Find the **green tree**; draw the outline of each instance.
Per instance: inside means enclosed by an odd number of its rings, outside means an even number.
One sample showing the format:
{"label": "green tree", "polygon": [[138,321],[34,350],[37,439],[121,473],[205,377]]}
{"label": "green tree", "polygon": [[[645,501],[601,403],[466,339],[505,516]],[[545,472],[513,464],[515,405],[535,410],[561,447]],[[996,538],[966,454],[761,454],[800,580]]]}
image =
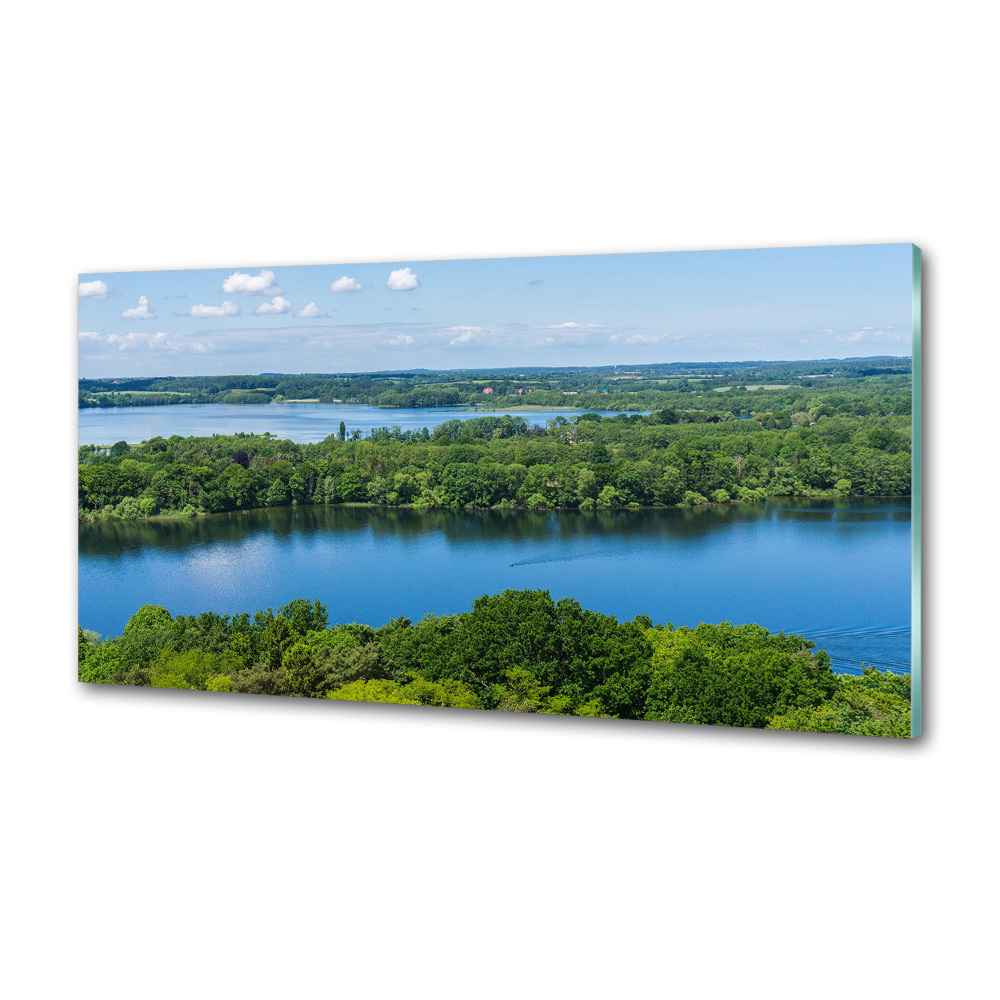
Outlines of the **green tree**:
{"label": "green tree", "polygon": [[118,648],[125,667],[147,668],[153,659],[164,649],[173,648],[177,633],[175,623],[169,612],[163,606],[142,605],[128,621],[118,642]]}
{"label": "green tree", "polygon": [[415,705],[429,705],[443,707],[478,708],[482,706],[474,693],[458,681],[446,679],[437,682],[419,678],[405,684],[390,680],[361,680],[352,682],[328,693],[328,699]]}
{"label": "green tree", "polygon": [[280,670],[285,653],[295,644],[297,637],[288,620],[280,615],[267,620],[260,632],[257,645],[262,666],[273,671]]}
{"label": "green tree", "polygon": [[837,682],[825,653],[811,654],[812,644],[797,636],[773,635],[757,625],[703,624],[694,629],[652,628],[646,635],[653,648],[652,667],[645,717],[665,721],[694,722],[746,727],[765,727],[771,717],[793,708],[817,706],[836,692]]}
{"label": "green tree", "polygon": [[78,666],[78,678],[81,683],[116,683],[116,679],[123,676],[128,667],[121,654],[121,649],[118,640],[112,640],[100,643],[89,643]]}
{"label": "green tree", "polygon": [[349,646],[343,645],[314,647],[313,656],[316,668],[321,677],[317,685],[317,691],[329,691],[355,681],[391,679],[380,647],[376,642],[363,646]]}
{"label": "green tree", "polygon": [[152,661],[149,680],[151,686],[163,688],[175,688],[196,690],[205,689],[208,678],[225,672],[230,665],[222,662],[214,654],[194,649],[185,651],[164,650]]}
{"label": "green tree", "polygon": [[289,497],[288,487],[282,479],[276,477],[266,491],[266,501],[268,506],[282,506],[288,503]]}
{"label": "green tree", "polygon": [[293,696],[306,697],[314,697],[319,696],[324,675],[315,663],[312,650],[304,640],[298,639],[282,656],[282,665],[284,676],[281,693]]}
{"label": "green tree", "polygon": [[317,600],[311,601],[301,598],[297,598],[278,609],[278,614],[287,621],[295,635],[304,636],[311,631],[322,631],[326,629],[328,614],[326,606]]}
{"label": "green tree", "polygon": [[600,492],[597,499],[597,506],[601,508],[609,508],[617,505],[620,499],[618,492],[613,486],[607,484]]}
{"label": "green tree", "polygon": [[911,736],[910,679],[908,675],[880,672],[872,667],[864,667],[861,676],[842,675],[837,678],[838,686],[832,698],[818,705],[791,708],[772,717],[767,724],[767,728],[776,729],[902,738]]}
{"label": "green tree", "polygon": [[597,479],[595,474],[590,468],[584,468],[580,470],[577,480],[577,495],[580,500],[589,499],[596,499],[598,492]]}

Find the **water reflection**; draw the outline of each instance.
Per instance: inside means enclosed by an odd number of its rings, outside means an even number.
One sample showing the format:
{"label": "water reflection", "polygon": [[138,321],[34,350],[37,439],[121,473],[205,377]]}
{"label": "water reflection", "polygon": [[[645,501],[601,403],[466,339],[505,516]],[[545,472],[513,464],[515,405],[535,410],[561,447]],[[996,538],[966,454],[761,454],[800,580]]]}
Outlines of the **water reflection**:
{"label": "water reflection", "polygon": [[743,524],[756,524],[763,520],[831,526],[892,522],[909,524],[910,515],[908,505],[885,506],[884,501],[843,500],[831,501],[782,501],[781,505],[764,503],[684,509],[537,512],[488,510],[460,511],[337,505],[273,508],[182,519],[156,519],[145,521],[110,521],[79,525],[80,555],[119,559],[144,549],[180,550],[208,543],[243,542],[249,536],[263,533],[282,538],[332,532],[348,536],[367,532],[378,538],[408,539],[439,532],[451,545],[477,547],[485,540],[498,539],[555,543],[584,538],[624,538],[652,544],[670,539],[696,539]]}
{"label": "water reflection", "polygon": [[861,661],[902,669],[909,663],[910,532],[908,503],[888,501],[787,501],[694,509],[575,512],[428,511],[344,506],[269,509],[184,520],[100,523],[80,526],[80,610],[83,626],[116,635],[140,603],[161,603],[175,613],[256,611],[303,595],[328,603],[331,619],[380,625],[401,614],[411,617],[466,610],[477,596],[512,587],[545,588],[556,597],[572,596],[585,607],[627,619],[641,613],[659,621],[695,625],[700,621],[756,622],[776,631],[794,631],[814,638],[831,653],[838,668],[856,670]]}

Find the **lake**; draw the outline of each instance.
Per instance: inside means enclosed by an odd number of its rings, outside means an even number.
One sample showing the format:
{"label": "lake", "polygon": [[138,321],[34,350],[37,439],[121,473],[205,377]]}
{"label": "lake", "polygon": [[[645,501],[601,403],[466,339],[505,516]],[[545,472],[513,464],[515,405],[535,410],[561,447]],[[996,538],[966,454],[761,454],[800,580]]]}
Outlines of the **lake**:
{"label": "lake", "polygon": [[79,444],[109,445],[121,440],[133,445],[157,436],[168,437],[175,434],[183,437],[244,432],[261,434],[267,432],[300,443],[317,442],[338,431],[343,420],[349,433],[357,427],[366,435],[372,427],[398,425],[404,430],[431,428],[449,420],[508,414],[522,416],[531,424],[544,424],[547,419],[559,416],[570,418],[585,412],[598,412],[605,416],[616,416],[618,411],[596,411],[544,408],[528,410],[490,409],[471,410],[454,407],[414,408],[383,408],[369,404],[272,403],[268,404],[181,404],[108,408],[85,408],[79,410]]}
{"label": "lake", "polygon": [[783,501],[692,509],[551,513],[486,511],[464,512],[336,506],[268,509],[183,520],[82,524],[79,531],[79,604],[81,625],[106,635],[120,634],[129,617],[142,603],[161,604],[174,614],[250,612],[304,597],[326,603],[332,623],[355,621],[379,626],[400,615],[408,617],[467,611],[475,597],[509,588],[542,588],[623,620],[645,613],[656,622],[693,626],[703,621],[755,622],[771,630],[803,634],[828,651],[838,672],[859,672],[861,662],[908,672],[910,661],[910,504],[906,501]]}

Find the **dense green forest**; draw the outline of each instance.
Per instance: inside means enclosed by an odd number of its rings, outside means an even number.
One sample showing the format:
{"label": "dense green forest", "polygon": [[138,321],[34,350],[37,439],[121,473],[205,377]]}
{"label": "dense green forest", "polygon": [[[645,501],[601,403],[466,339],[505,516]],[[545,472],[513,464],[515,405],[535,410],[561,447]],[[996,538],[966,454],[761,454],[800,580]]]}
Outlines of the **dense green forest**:
{"label": "dense green forest", "polygon": [[[908,358],[863,358],[840,360],[776,362],[702,363],[681,362],[651,365],[545,369],[537,368],[325,374],[282,374],[96,379],[79,380],[79,407],[105,407],[191,403],[228,403],[261,404],[289,400],[366,403],[387,407],[421,407],[488,404],[546,406],[569,405],[588,409],[645,410],[675,405],[691,406],[690,400],[709,391],[737,395],[758,386],[818,380],[840,386],[861,379],[909,375],[912,366]],[[681,399],[666,398],[663,393],[679,394]]]}
{"label": "dense green forest", "polygon": [[377,629],[358,624],[329,625],[327,610],[320,602],[297,599],[278,609],[226,616],[213,613],[174,617],[163,607],[145,605],[131,617],[121,636],[99,641],[95,634],[79,629],[79,680],[87,682],[511,711],[902,737],[910,736],[910,676],[864,668],[860,676],[833,674],[826,653],[798,635],[772,634],[757,625],[701,624],[696,629],[655,624],[642,615],[629,622],[583,609],[574,599],[553,600],[546,590],[509,591],[476,599],[469,613],[426,617],[417,623],[400,617]]}
{"label": "dense green forest", "polygon": [[[435,508],[610,508],[757,501],[773,496],[901,496],[910,494],[911,457],[910,378],[907,374],[859,378],[850,384],[796,384],[766,393],[739,388],[726,394],[726,410],[718,408],[719,393],[658,392],[661,403],[687,402],[689,406],[666,405],[649,414],[557,416],[542,426],[521,415],[448,420],[432,429],[405,430],[389,425],[348,434],[342,422],[321,443],[299,444],[265,435],[154,438],[137,445],[82,445],[79,454],[79,512],[83,520],[198,514],[294,504],[364,503]],[[740,419],[736,414],[752,407],[753,417]]]}

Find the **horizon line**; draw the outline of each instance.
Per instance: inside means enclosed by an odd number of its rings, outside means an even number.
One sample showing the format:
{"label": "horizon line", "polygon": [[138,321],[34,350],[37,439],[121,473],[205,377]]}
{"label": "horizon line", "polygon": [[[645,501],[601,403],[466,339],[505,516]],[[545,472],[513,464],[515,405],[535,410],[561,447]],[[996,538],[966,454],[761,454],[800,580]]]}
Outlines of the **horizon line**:
{"label": "horizon line", "polygon": [[803,364],[820,364],[839,361],[912,360],[912,353],[899,355],[886,354],[820,358],[755,359],[716,361],[668,361],[633,363],[611,363],[595,365],[512,365],[477,367],[427,368],[423,367],[371,369],[367,370],[294,372],[232,372],[208,374],[166,374],[112,375],[99,377],[78,375],[78,380],[98,381],[110,378],[130,379],[169,378],[210,378],[248,376],[254,377],[304,375],[321,376],[341,376],[425,372],[430,373],[506,371],[522,370],[526,371],[593,370],[616,368],[648,368],[673,365],[700,366]]}

